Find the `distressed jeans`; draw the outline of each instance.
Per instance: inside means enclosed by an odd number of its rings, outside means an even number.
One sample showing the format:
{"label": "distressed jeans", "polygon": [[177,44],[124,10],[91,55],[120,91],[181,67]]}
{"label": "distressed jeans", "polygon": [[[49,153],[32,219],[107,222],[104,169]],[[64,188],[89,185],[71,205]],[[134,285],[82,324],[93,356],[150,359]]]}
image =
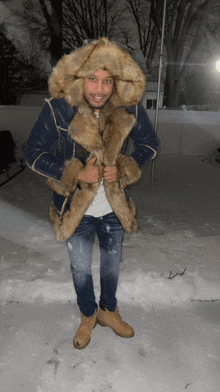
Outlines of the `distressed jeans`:
{"label": "distressed jeans", "polygon": [[71,269],[75,289],[77,297],[77,303],[82,313],[87,317],[93,315],[97,306],[95,298],[92,274],[91,267],[93,246],[95,233],[97,233],[100,245],[100,283],[101,287],[100,304],[111,312],[115,311],[117,302],[116,299],[116,293],[118,280],[119,268],[121,260],[121,250],[124,230],[113,212],[98,218],[89,215],[85,215],[72,237],[67,240],[67,245],[71,263]]}

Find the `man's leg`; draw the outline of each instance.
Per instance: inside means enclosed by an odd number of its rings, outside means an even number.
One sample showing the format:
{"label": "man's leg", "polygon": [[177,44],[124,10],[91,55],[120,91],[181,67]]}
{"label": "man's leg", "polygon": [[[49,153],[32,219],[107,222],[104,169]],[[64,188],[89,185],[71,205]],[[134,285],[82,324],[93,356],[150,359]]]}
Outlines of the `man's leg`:
{"label": "man's leg", "polygon": [[97,306],[95,299],[91,267],[92,253],[95,230],[95,219],[91,216],[84,216],[83,220],[72,237],[67,241],[67,245],[71,262],[71,273],[72,271],[74,285],[77,297],[77,303],[81,312],[81,324],[73,340],[74,347],[78,349],[83,349],[89,344],[91,337],[91,333],[97,322]]}
{"label": "man's leg", "polygon": [[121,252],[123,236],[124,231],[120,223],[114,213],[111,213],[97,219],[97,225],[96,229],[100,244],[101,261],[100,272],[101,292],[100,301],[100,305],[108,309],[109,311],[114,312],[117,306],[116,293],[118,281],[119,268],[121,260]]}
{"label": "man's leg", "polygon": [[71,273],[72,271],[74,285],[77,297],[77,303],[79,307],[81,312],[87,317],[93,315],[97,307],[95,300],[94,290],[91,267],[92,253],[94,240],[95,228],[95,224],[96,218],[89,216],[84,216],[81,222],[73,236],[67,240],[67,245],[70,259],[71,263]]}
{"label": "man's leg", "polygon": [[123,236],[123,229],[114,213],[111,213],[97,219],[97,225],[96,230],[100,242],[101,260],[100,276],[101,286],[100,307],[97,320],[100,325],[109,327],[118,335],[125,338],[130,338],[135,335],[133,329],[130,325],[123,321],[118,309],[116,297],[119,269],[121,258],[121,251]]}

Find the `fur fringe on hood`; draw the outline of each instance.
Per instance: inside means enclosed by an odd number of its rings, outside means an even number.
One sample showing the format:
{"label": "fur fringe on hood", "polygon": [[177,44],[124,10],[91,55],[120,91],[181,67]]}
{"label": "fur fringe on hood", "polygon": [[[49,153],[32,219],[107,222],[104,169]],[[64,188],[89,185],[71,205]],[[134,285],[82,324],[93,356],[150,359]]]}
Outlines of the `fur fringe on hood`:
{"label": "fur fringe on hood", "polygon": [[141,100],[145,90],[146,80],[144,75],[140,67],[133,59],[127,50],[120,48],[116,42],[109,41],[106,37],[101,39],[92,41],[68,55],[64,55],[57,64],[52,73],[49,80],[49,89],[50,93],[53,98],[59,98],[64,97],[71,107],[76,106],[83,101],[84,79],[99,69],[106,69],[114,79],[115,85],[115,89],[109,101],[115,106],[123,106],[128,107],[136,105]]}

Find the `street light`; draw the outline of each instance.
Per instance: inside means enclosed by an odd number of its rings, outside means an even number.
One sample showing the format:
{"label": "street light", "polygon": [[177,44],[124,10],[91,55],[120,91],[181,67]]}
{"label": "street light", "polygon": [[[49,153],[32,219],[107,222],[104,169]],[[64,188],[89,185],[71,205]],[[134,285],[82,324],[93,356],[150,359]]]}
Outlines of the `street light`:
{"label": "street light", "polygon": [[216,69],[220,74],[220,59],[216,61]]}

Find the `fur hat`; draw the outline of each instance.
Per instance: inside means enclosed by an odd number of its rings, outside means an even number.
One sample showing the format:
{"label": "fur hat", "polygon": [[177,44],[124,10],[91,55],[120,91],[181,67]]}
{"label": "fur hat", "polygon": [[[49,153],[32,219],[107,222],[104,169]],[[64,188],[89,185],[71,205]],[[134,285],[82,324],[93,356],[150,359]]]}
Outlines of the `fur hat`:
{"label": "fur hat", "polygon": [[84,79],[100,69],[104,69],[108,71],[110,75],[114,78],[115,86],[110,102],[115,106],[123,106],[127,107],[135,105],[141,100],[145,90],[146,83],[145,76],[139,66],[132,57],[127,50],[118,46],[116,42],[109,41],[106,37],[101,39],[92,41],[73,52],[68,55],[64,55],[59,61],[53,71],[49,79],[49,89],[50,93],[53,98],[59,98],[64,97],[71,107],[76,106],[84,100]]}

